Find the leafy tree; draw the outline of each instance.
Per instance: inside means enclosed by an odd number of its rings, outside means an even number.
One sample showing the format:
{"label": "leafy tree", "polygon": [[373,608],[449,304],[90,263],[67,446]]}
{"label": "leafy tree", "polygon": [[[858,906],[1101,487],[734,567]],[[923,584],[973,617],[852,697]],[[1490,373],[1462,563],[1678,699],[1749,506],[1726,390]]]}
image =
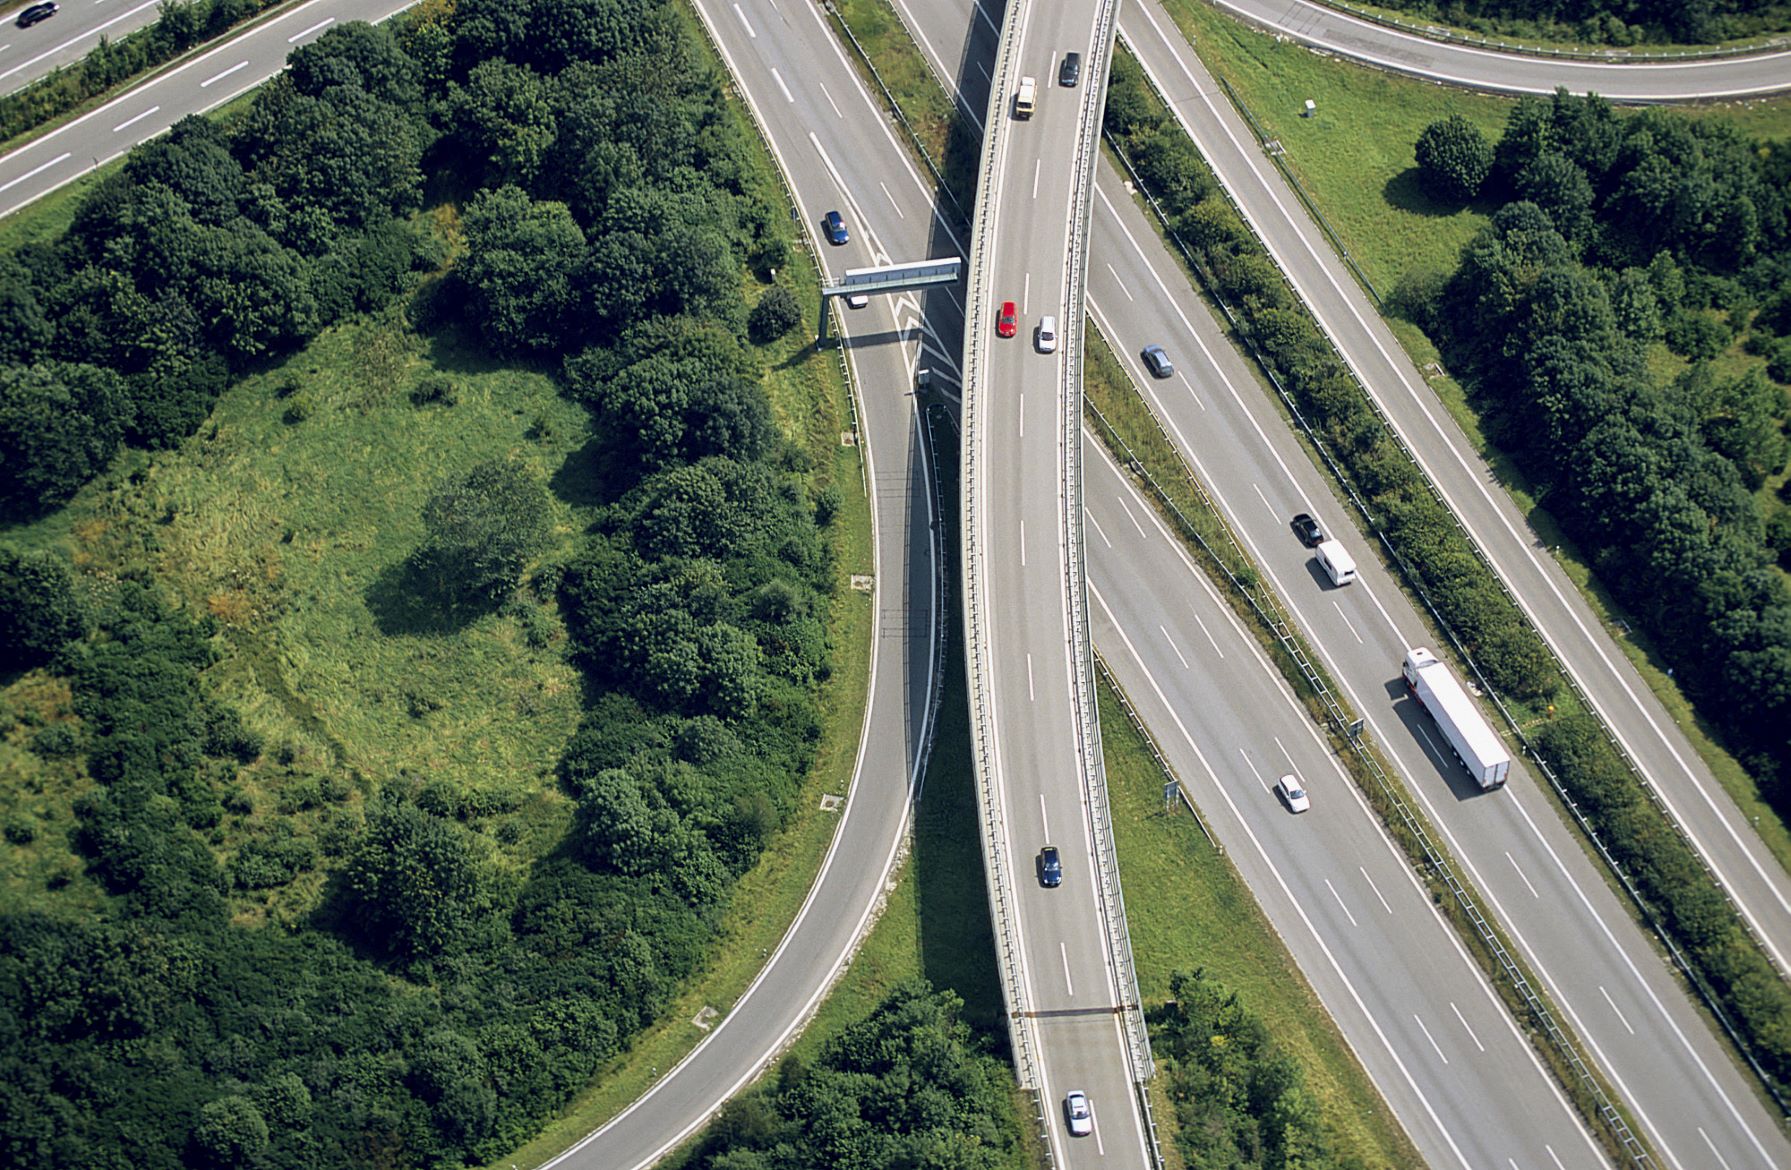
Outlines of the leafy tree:
{"label": "leafy tree", "polygon": [[52,328],[46,316],[31,273],[12,256],[0,256],[0,364],[24,364],[42,357],[52,335]]}
{"label": "leafy tree", "polygon": [[421,102],[420,70],[414,57],[403,49],[389,25],[357,21],[333,25],[319,37],[293,50],[288,59],[288,73],[297,92],[316,98],[332,86],[357,85],[376,99],[407,109],[417,109]]}
{"label": "leafy tree", "polygon": [[401,960],[423,960],[464,950],[496,905],[497,880],[482,839],[449,820],[427,813],[410,803],[388,800],[372,812],[343,872],[349,920],[369,947]]}
{"label": "leafy tree", "polygon": [[64,645],[85,635],[87,626],[84,610],[74,591],[73,581],[65,561],[49,552],[20,552],[0,545],[0,671],[24,670],[48,662]]}
{"label": "leafy tree", "polygon": [[261,1160],[269,1146],[268,1128],[265,1121],[252,1102],[241,1096],[227,1096],[207,1103],[202,1107],[193,1132],[193,1144],[202,1161],[207,1165],[227,1170],[253,1166]]}
{"label": "leafy tree", "polygon": [[457,270],[471,292],[470,312],[474,324],[496,348],[506,351],[548,351],[565,347],[577,331],[574,326],[587,266],[585,236],[562,203],[536,203],[515,186],[482,192],[467,208],[463,220],[468,249]]}
{"label": "leafy tree", "polygon": [[464,86],[451,85],[448,99],[450,119],[462,149],[484,162],[486,173],[499,182],[529,186],[541,170],[557,137],[556,106],[546,80],[530,69],[500,59],[483,62],[471,71]]}
{"label": "leafy tree", "polygon": [[1422,183],[1439,199],[1455,202],[1462,202],[1473,198],[1491,171],[1494,151],[1479,129],[1462,115],[1455,114],[1427,126],[1417,141],[1415,149]]}
{"label": "leafy tree", "polygon": [[754,342],[764,344],[786,335],[801,322],[800,307],[793,293],[780,283],[768,290],[753,307],[748,317],[748,331]]}
{"label": "leafy tree", "polygon": [[[245,159],[252,180],[266,185],[288,210],[274,216],[286,226],[283,236],[295,249],[317,251],[318,235],[332,236],[343,229],[355,229],[415,210],[422,200],[421,160],[427,140],[421,121],[401,107],[374,96],[356,84],[330,86],[314,97],[304,92],[285,74],[259,93],[239,132],[239,154]],[[331,228],[316,234],[293,220],[299,208],[309,217],[323,212]]]}
{"label": "leafy tree", "polygon": [[108,463],[117,450],[132,413],[121,379],[111,371],[84,364],[47,362],[26,366],[0,367],[0,508],[27,513],[62,503]]}
{"label": "leafy tree", "polygon": [[1591,240],[1594,224],[1594,193],[1584,171],[1575,162],[1563,155],[1551,151],[1542,153],[1517,175],[1516,186],[1521,197],[1534,203],[1545,212],[1556,229],[1570,243],[1583,247]]}
{"label": "leafy tree", "polygon": [[458,594],[485,599],[498,598],[515,588],[530,558],[546,546],[550,530],[549,500],[543,487],[520,463],[499,459],[480,463],[464,475],[445,482],[427,501],[422,514],[427,536],[421,554],[444,594]]}

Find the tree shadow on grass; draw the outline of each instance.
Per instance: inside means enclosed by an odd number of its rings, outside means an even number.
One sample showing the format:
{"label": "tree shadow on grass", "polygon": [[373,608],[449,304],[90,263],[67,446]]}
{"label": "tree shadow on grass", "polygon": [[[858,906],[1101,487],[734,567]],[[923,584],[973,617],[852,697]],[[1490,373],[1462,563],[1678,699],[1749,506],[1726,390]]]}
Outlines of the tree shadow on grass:
{"label": "tree shadow on grass", "polygon": [[1420,215],[1441,217],[1455,214],[1464,208],[1462,203],[1451,203],[1437,199],[1426,190],[1422,182],[1420,168],[1411,165],[1387,181],[1383,189],[1383,196],[1389,204],[1398,209]]}
{"label": "tree shadow on grass", "polygon": [[382,570],[364,592],[364,601],[382,635],[438,636],[456,633],[500,608],[501,600],[459,591],[426,551],[422,549]]}

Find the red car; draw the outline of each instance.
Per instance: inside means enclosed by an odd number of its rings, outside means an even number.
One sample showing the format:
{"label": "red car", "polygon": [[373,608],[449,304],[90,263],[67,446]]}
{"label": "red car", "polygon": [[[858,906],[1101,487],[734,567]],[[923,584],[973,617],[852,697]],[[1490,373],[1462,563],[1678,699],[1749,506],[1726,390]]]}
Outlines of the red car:
{"label": "red car", "polygon": [[997,335],[1004,338],[1010,338],[1016,335],[1016,306],[1014,302],[1008,301],[1002,303],[997,323]]}

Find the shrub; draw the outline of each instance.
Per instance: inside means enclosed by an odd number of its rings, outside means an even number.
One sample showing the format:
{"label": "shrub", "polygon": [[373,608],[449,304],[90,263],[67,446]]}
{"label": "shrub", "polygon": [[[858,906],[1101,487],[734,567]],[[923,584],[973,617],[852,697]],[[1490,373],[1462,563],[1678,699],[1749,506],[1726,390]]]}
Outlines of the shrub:
{"label": "shrub", "polygon": [[1452,114],[1447,118],[1431,123],[1422,133],[1416,143],[1415,152],[1422,182],[1439,199],[1454,202],[1464,202],[1476,196],[1492,169],[1493,149],[1479,129],[1460,114]]}
{"label": "shrub", "polygon": [[764,344],[786,335],[800,323],[801,317],[800,307],[793,293],[783,285],[775,285],[764,294],[748,315],[748,332],[755,343]]}

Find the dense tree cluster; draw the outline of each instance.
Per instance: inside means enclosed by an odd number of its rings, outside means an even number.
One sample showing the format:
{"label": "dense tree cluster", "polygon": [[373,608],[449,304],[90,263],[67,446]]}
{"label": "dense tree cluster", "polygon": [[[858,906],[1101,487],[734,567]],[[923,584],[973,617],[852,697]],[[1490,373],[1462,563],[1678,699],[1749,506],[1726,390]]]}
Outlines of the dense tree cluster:
{"label": "dense tree cluster", "polygon": [[1529,36],[1627,46],[1645,42],[1710,43],[1762,33],[1783,32],[1791,23],[1791,7],[1782,0],[1403,0],[1397,7],[1414,16],[1510,36]]}
{"label": "dense tree cluster", "polygon": [[5,261],[0,302],[0,510],[20,515],[60,503],[103,467],[124,441],[153,447],[173,444],[195,429],[231,376],[292,348],[338,318],[384,303],[402,289],[412,268],[432,254],[424,232],[404,219],[420,205],[422,156],[438,135],[427,119],[413,63],[386,29],[353,24],[332,29],[294,54],[295,67],[260,90],[247,113],[229,128],[194,116],[133,152],[124,166],[84,199],[68,232],[50,243],[29,245]]}
{"label": "dense tree cluster", "polygon": [[[195,118],[142,149],[83,202],[66,237],[0,261],[0,489],[15,512],[51,507],[99,470],[122,443],[168,444],[191,432],[230,377],[280,356],[335,319],[387,303],[442,254],[416,212],[429,189],[458,203],[465,251],[415,315],[504,355],[548,366],[592,413],[598,517],[568,559],[521,581],[548,543],[545,489],[500,460],[446,480],[426,506],[423,557],[451,587],[493,598],[523,586],[561,603],[591,699],[557,772],[570,808],[564,843],[520,850],[503,808],[430,777],[311,774],[262,809],[238,773],[264,746],[205,686],[216,634],[134,581],[97,583],[91,616],[57,562],[0,553],[23,587],[0,589],[0,629],[32,628],[8,655],[67,674],[79,731],[62,734],[95,783],[77,807],[76,845],[106,896],[101,912],[70,921],[26,909],[0,914],[0,1163],[54,1168],[96,1165],[293,1167],[452,1166],[493,1160],[522,1141],[662,1009],[702,959],[730,886],[789,813],[819,732],[817,688],[828,672],[825,613],[834,575],[803,453],[777,433],[749,342],[740,270],[782,264],[788,228],[749,135],[675,11],[660,0],[464,0],[418,8],[381,29],[338,25],[304,48],[228,130]],[[913,1036],[912,1066],[962,1091],[947,1103],[976,1141],[1006,1143],[998,1065],[968,1049],[952,1003],[916,994],[880,1017],[878,1043]],[[291,930],[244,928],[232,911],[306,875],[325,892],[315,916]],[[916,1149],[949,1149],[951,1128],[928,1095],[909,1125]],[[863,1140],[889,1143],[868,1113]]]}
{"label": "dense tree cluster", "polygon": [[[1755,371],[1721,376],[1704,362],[1744,331],[1749,348],[1773,350],[1784,343],[1777,306],[1791,294],[1790,150],[1757,150],[1721,124],[1652,111],[1620,119],[1603,100],[1558,94],[1553,99],[1523,98],[1513,110],[1497,156],[1509,201],[1465,252],[1429,323],[1470,386],[1495,438],[1545,490],[1551,509],[1589,552],[1605,583],[1643,623],[1681,684],[1726,733],[1777,802],[1779,780],[1791,763],[1791,599],[1776,568],[1754,492],[1787,461],[1785,389]],[[1684,375],[1662,386],[1649,374],[1644,350],[1662,338],[1694,363]]]}
{"label": "dense tree cluster", "polygon": [[1494,160],[1493,148],[1475,125],[1459,114],[1453,114],[1426,127],[1415,145],[1415,156],[1425,185],[1438,198],[1448,201],[1464,201],[1475,197],[1490,173]]}
{"label": "dense tree cluster", "polygon": [[940,1170],[993,1170],[1014,1165],[1022,1148],[1008,1101],[1010,1079],[1001,1060],[982,1050],[958,1015],[961,1005],[953,992],[935,992],[919,981],[898,985],[872,1013],[827,1042],[812,1063],[793,1059],[779,1067],[775,1087],[746,1095],[730,1105],[686,1164],[693,1170],[904,1170],[918,1166]]}
{"label": "dense tree cluster", "polygon": [[1246,1010],[1236,996],[1199,971],[1172,975],[1170,1000],[1150,1014],[1153,1053],[1161,1060],[1177,1122],[1176,1143],[1189,1167],[1201,1170],[1249,1166],[1272,1170],[1319,1170],[1336,1165],[1318,1121],[1317,1109],[1296,1062],[1278,1048],[1261,1021]]}

